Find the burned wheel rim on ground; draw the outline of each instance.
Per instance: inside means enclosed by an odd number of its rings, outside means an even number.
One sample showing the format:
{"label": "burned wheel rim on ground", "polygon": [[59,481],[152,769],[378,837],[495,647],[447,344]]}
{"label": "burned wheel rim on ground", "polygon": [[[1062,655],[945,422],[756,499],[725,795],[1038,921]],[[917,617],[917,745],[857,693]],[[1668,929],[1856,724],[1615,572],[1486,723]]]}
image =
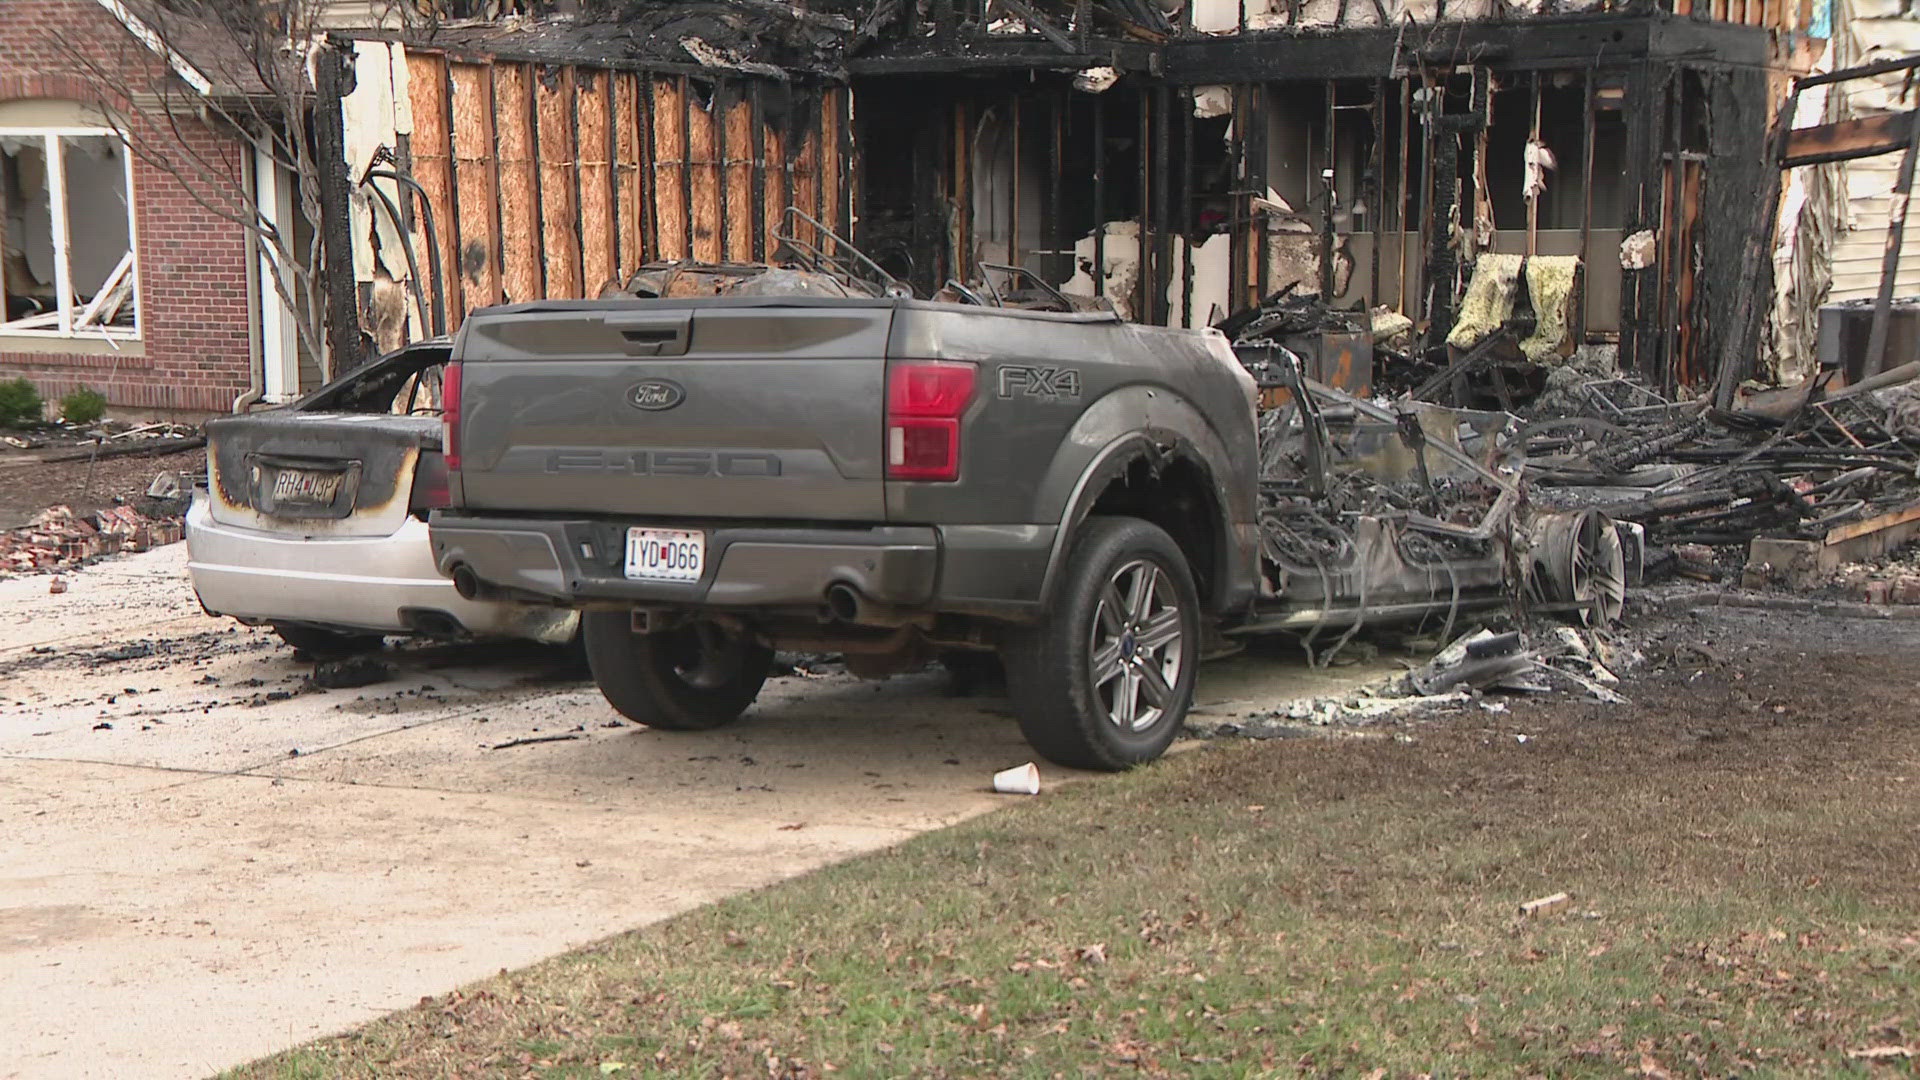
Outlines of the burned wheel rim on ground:
{"label": "burned wheel rim on ground", "polygon": [[651,634],[635,633],[628,611],[588,612],[581,618],[588,661],[595,682],[610,704],[626,717],[655,728],[671,730],[703,730],[736,720],[756,698],[772,664],[772,651],[751,638],[707,620],[695,620]]}
{"label": "burned wheel rim on ground", "polygon": [[1617,621],[1624,609],[1626,574],[1624,548],[1611,518],[1595,510],[1545,515],[1534,522],[1531,532],[1536,590],[1550,603],[1567,606],[1564,615],[1571,621],[1586,625],[1605,626]]}
{"label": "burned wheel rim on ground", "polygon": [[1091,630],[1090,671],[1094,696],[1115,728],[1131,733],[1152,728],[1173,704],[1173,697],[1187,653],[1182,610],[1175,597],[1170,577],[1150,560],[1129,561],[1114,572],[1101,592]]}
{"label": "burned wheel rim on ground", "polygon": [[1037,751],[1057,765],[1112,771],[1157,759],[1178,734],[1191,701],[1197,668],[1200,603],[1185,553],[1163,529],[1142,519],[1114,516],[1088,519],[1075,539],[1044,622],[1011,630],[1001,642],[1009,692],[1024,735]]}

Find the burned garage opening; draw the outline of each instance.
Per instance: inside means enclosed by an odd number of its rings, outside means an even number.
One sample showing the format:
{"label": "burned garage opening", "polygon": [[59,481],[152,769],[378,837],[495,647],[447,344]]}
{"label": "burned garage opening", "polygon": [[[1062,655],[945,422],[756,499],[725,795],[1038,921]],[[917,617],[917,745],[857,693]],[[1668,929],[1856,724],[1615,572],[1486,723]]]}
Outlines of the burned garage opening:
{"label": "burned garage opening", "polygon": [[925,295],[952,279],[969,282],[987,265],[1021,265],[1071,292],[1108,299],[1124,314],[1167,322],[1169,310],[1184,311],[1180,298],[1149,292],[1150,279],[1139,272],[1143,262],[1173,265],[1154,245],[1182,253],[1229,229],[1236,164],[1228,138],[1231,115],[1213,110],[1213,97],[1200,117],[1186,107],[1188,97],[1147,81],[1125,79],[1086,93],[1087,79],[1055,73],[1038,73],[1011,86],[976,78],[916,77],[881,81],[857,98],[857,137],[862,153],[860,244]]}

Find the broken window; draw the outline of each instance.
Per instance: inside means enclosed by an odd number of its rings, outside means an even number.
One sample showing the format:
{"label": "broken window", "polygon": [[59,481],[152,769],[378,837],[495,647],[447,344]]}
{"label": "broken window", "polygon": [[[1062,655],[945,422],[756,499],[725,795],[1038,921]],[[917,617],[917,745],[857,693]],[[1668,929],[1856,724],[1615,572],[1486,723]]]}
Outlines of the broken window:
{"label": "broken window", "polygon": [[0,308],[0,331],[67,337],[129,337],[137,335],[137,270],[132,237],[131,168],[127,147],[114,131],[94,128],[0,128]]}

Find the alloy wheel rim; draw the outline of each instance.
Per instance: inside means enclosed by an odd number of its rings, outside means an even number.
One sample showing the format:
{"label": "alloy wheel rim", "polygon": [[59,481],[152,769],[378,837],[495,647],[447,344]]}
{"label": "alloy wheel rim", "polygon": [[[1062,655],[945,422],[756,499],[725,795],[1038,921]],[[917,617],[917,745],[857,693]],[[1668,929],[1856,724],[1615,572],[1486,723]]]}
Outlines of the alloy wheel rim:
{"label": "alloy wheel rim", "polygon": [[1170,576],[1154,562],[1142,559],[1123,564],[1104,581],[1095,609],[1090,632],[1090,676],[1094,699],[1110,724],[1124,732],[1136,733],[1152,728],[1170,713],[1188,654],[1185,644],[1184,619]]}

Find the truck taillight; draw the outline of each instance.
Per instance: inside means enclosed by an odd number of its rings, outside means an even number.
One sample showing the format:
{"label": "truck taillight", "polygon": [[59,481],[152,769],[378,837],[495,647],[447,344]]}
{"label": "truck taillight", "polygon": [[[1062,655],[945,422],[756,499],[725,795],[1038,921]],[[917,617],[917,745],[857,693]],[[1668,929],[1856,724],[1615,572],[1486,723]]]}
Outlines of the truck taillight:
{"label": "truck taillight", "polygon": [[961,418],[973,395],[977,369],[970,363],[935,361],[904,361],[893,363],[888,372],[886,432],[887,478],[899,480],[951,481],[959,478]]}
{"label": "truck taillight", "polygon": [[458,471],[462,468],[459,448],[461,409],[462,363],[455,361],[445,365],[442,375],[442,404],[444,458],[446,469],[450,471]]}

